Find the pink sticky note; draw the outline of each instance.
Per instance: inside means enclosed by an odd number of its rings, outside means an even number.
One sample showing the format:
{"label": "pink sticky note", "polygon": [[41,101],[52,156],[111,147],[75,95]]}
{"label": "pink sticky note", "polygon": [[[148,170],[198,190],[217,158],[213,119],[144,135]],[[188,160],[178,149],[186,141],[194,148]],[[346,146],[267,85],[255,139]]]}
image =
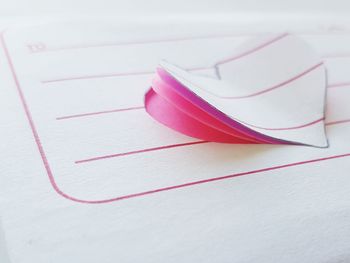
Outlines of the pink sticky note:
{"label": "pink sticky note", "polygon": [[303,144],[321,147],[328,147],[324,126],[324,106],[326,83],[326,77],[324,64],[310,47],[300,38],[287,34],[255,38],[245,44],[231,57],[217,62],[213,67],[219,75],[215,78],[193,74],[168,62],[161,62],[150,91],[146,94],[145,104],[148,113],[157,120],[171,128],[187,135],[209,141],[235,143]]}

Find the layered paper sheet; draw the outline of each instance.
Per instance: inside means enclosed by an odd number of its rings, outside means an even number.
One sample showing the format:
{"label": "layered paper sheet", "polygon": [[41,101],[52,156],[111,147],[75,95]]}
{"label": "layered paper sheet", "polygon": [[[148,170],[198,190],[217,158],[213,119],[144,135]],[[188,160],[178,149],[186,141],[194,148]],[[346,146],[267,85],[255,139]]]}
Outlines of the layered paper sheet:
{"label": "layered paper sheet", "polygon": [[162,123],[173,129],[190,136],[209,141],[235,143],[260,143],[303,144],[326,148],[328,144],[325,132],[324,121],[326,86],[326,73],[324,64],[313,49],[302,39],[293,35],[285,33],[272,36],[256,37],[243,44],[234,51],[232,56],[216,62],[213,67],[216,73],[216,77],[195,74],[166,61],[161,62],[153,81],[151,90],[147,93],[145,101],[146,108],[149,114]]}

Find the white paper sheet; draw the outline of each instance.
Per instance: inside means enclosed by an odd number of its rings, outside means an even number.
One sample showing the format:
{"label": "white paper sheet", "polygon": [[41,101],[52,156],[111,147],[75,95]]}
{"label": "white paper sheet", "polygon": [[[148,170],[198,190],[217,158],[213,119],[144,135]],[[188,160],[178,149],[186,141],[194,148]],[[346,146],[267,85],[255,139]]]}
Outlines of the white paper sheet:
{"label": "white paper sheet", "polygon": [[[350,232],[349,188],[350,128],[350,104],[349,51],[350,36],[341,32],[335,34],[311,32],[302,36],[323,56],[328,72],[328,93],[326,121],[330,147],[325,150],[299,146],[231,145],[198,142],[160,125],[149,117],[143,110],[143,96],[151,81],[152,73],[160,59],[166,59],[189,69],[207,66],[230,55],[233,48],[247,39],[248,35],[227,34],[223,36],[215,30],[184,28],[169,30],[168,26],[137,28],[117,26],[106,24],[71,23],[20,29],[9,29],[3,34],[0,64],[1,101],[0,106],[2,143],[1,154],[0,200],[2,221],[10,257],[12,263],[37,262],[202,262],[333,262],[349,260]],[[211,70],[197,70],[204,74],[215,75]]]}
{"label": "white paper sheet", "polygon": [[1,219],[0,221],[0,259],[2,263],[10,263],[7,250],[7,245],[5,239],[5,234],[2,226]]}

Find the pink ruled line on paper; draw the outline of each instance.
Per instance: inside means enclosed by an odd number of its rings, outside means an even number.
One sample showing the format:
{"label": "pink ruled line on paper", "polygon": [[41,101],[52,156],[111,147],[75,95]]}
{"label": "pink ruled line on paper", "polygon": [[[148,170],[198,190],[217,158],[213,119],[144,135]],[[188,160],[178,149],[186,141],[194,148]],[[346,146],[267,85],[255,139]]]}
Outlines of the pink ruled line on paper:
{"label": "pink ruled line on paper", "polygon": [[137,106],[133,107],[123,108],[118,109],[101,111],[97,112],[84,113],[80,114],[71,115],[59,117],[56,118],[56,120],[62,120],[76,118],[91,116],[99,115],[103,114],[121,112],[130,111],[144,109],[144,106]]}
{"label": "pink ruled line on paper", "polygon": [[[90,112],[78,114],[64,116],[58,117],[57,116],[56,120],[61,120],[77,118],[104,114],[121,112],[128,111],[144,109],[144,106],[133,106],[135,107],[121,108],[117,109],[109,110],[94,112]],[[350,82],[341,82],[337,83],[329,84],[327,88],[332,88],[345,87],[349,86],[350,88]],[[309,123],[301,125],[299,125],[303,127],[309,125]],[[310,123],[322,121],[321,120],[321,119],[313,121]],[[289,128],[283,128],[286,129],[291,129]],[[259,127],[257,128],[261,128],[263,127]],[[262,128],[265,129],[267,128]]]}
{"label": "pink ruled line on paper", "polygon": [[320,122],[324,120],[325,118],[323,117],[318,119],[317,119],[307,123],[296,126],[291,127],[273,128],[269,128],[261,127],[253,125],[246,123],[244,123],[245,125],[256,128],[264,130],[293,130],[302,128],[310,126]]}
{"label": "pink ruled line on paper", "polygon": [[[319,162],[340,158],[349,157],[350,153],[345,153],[347,154],[336,155],[320,158],[291,163],[254,170],[249,171],[240,173],[231,174],[229,175],[202,180],[189,182],[187,183],[161,188],[151,190],[113,198],[102,200],[97,200],[91,201],[74,199],[71,197],[67,199],[83,203],[96,204],[107,203],[115,201],[120,201],[120,200],[143,196],[160,192],[178,189],[181,188],[193,186],[206,183],[230,179],[246,175],[254,174],[287,168]],[[66,198],[68,196],[63,196]]]}
{"label": "pink ruled line on paper", "polygon": [[[80,200],[80,202],[94,204],[106,203],[116,201],[120,201],[120,200],[143,196],[160,192],[178,189],[181,188],[193,186],[206,183],[230,179],[237,177],[248,175],[277,170],[288,168],[295,166],[299,166],[308,164],[313,163],[325,161],[335,159],[349,157],[350,153],[345,153],[347,154],[336,155],[320,158],[291,163],[259,169],[249,171],[240,173],[236,173],[228,175],[217,177],[196,181],[189,182],[187,183],[170,186],[137,193],[132,194],[118,197],[109,199],[102,200],[90,201]],[[72,201],[77,201],[76,199]]]}
{"label": "pink ruled line on paper", "polygon": [[[154,73],[155,73],[153,69],[149,71],[129,72],[110,73],[106,74],[91,75],[79,76],[74,76],[65,78],[61,78],[46,80],[42,80],[41,82],[42,84],[46,84],[60,82],[71,81],[76,80],[95,79],[100,78],[121,77],[133,76],[150,75]],[[193,67],[186,70],[191,71],[207,70],[211,69],[214,70],[214,68],[212,67]]]}
{"label": "pink ruled line on paper", "polygon": [[174,38],[161,39],[145,40],[140,40],[120,42],[100,43],[96,44],[76,45],[57,47],[53,47],[49,48],[45,46],[46,47],[41,49],[30,53],[33,53],[31,54],[46,52],[60,51],[69,50],[79,49],[96,48],[110,47],[121,46],[129,46],[134,45],[151,44],[164,43],[171,42],[169,43],[177,42],[192,41],[197,40],[214,39],[235,38],[240,37],[255,36],[260,34],[250,34],[245,33],[240,34],[220,35],[197,36],[186,37]]}
{"label": "pink ruled line on paper", "polygon": [[[207,141],[198,141],[194,142],[185,143],[169,145],[151,148],[147,148],[139,150],[132,151],[113,154],[89,158],[75,161],[76,164],[78,164],[96,161],[107,159],[120,157],[137,154],[162,150],[165,150],[173,148],[186,146],[198,144],[209,143],[211,143]],[[339,124],[350,122],[350,119],[345,119],[343,120],[333,121],[325,123],[325,126],[329,126]]]}
{"label": "pink ruled line on paper", "polygon": [[[35,46],[39,44],[40,48],[34,51],[32,49],[31,54],[46,52],[50,52],[59,51],[79,49],[98,48],[118,46],[124,46],[146,44],[151,44],[173,42],[178,42],[198,40],[211,39],[237,38],[240,37],[252,37],[256,36],[261,35],[271,34],[273,32],[261,32],[255,33],[243,33],[215,35],[193,36],[187,37],[173,38],[141,40],[130,41],[110,42],[91,44],[85,44],[71,45],[56,47],[48,47],[44,44],[40,42],[27,44],[27,46]],[[300,36],[329,35],[333,35],[335,36],[347,34],[350,32],[345,32],[340,34],[336,34],[327,32],[317,32],[319,33],[311,32],[289,32]],[[339,58],[346,57],[350,56],[350,54],[346,53],[338,53],[336,54],[327,54],[326,56],[330,58]]]}
{"label": "pink ruled line on paper", "polygon": [[328,88],[335,88],[342,87],[346,87],[350,86],[350,82],[338,82],[340,83],[335,83],[328,85]]}
{"label": "pink ruled line on paper", "polygon": [[[286,80],[271,87],[267,88],[265,88],[257,92],[251,94],[240,96],[220,96],[212,92],[210,92],[206,90],[203,90],[219,98],[226,99],[242,99],[254,97],[271,91],[277,89],[281,88],[305,76],[309,73],[313,71],[323,65],[323,62],[319,62],[321,63],[316,64],[295,76],[291,77],[291,78]],[[194,85],[196,84],[191,83]],[[196,87],[200,88],[199,86]]]}
{"label": "pink ruled line on paper", "polygon": [[254,53],[279,41],[283,39],[289,35],[288,33],[284,33],[282,34],[277,36],[249,50],[243,52],[234,56],[220,61],[215,64],[215,66],[217,66],[229,62],[240,59],[244,57]]}
{"label": "pink ruled line on paper", "polygon": [[[102,74],[92,75],[88,75],[74,76],[59,78],[53,79],[41,80],[42,85],[43,84],[47,84],[59,82],[72,81],[77,80],[94,79],[103,78],[122,77],[144,75],[150,75],[154,73],[154,70],[148,70],[150,71],[146,71],[124,72],[119,72]],[[201,67],[189,69],[186,69],[190,71],[193,70],[198,70],[211,69],[215,70],[215,66],[208,66],[206,67]]]}
{"label": "pink ruled line on paper", "polygon": [[72,77],[62,78],[46,80],[41,81],[41,83],[46,84],[51,83],[68,81],[77,80],[89,79],[104,78],[115,77],[132,76],[145,75],[149,75],[154,73],[154,71],[141,71],[139,72],[131,72],[111,73],[106,74],[92,75],[78,76]]}
{"label": "pink ruled line on paper", "polygon": [[16,88],[31,130],[40,155],[42,160],[50,182],[57,194],[71,201],[87,204],[100,204],[113,202],[131,198],[145,196],[150,194],[182,188],[216,181],[230,179],[235,177],[281,169],[284,169],[290,167],[303,165],[335,159],[349,157],[350,153],[348,153],[320,158],[307,160],[275,166],[268,167],[261,169],[238,173],[196,181],[155,189],[107,199],[95,200],[83,200],[67,194],[60,189],[56,182],[50,167],[50,165],[45,152],[38,133],[29,108],[18,77],[4,38],[4,34],[1,32],[1,45],[6,57]]}
{"label": "pink ruled line on paper", "polygon": [[[60,117],[57,117],[56,120],[62,120],[78,118],[83,117],[93,116],[110,113],[115,113],[128,111],[139,110],[146,108],[144,106],[141,106],[137,107],[123,108],[112,110],[103,111],[86,113],[73,115],[69,115]],[[310,126],[318,123],[324,120],[325,118],[323,117],[318,119],[307,123],[296,126],[290,127],[272,128],[268,128],[256,126],[251,124],[240,121],[241,122],[248,126],[264,130],[289,130],[298,129]],[[120,154],[123,155],[128,155],[126,154]],[[80,162],[75,162],[77,163],[81,162],[79,161]],[[105,158],[100,158],[103,159]]]}
{"label": "pink ruled line on paper", "polygon": [[[133,72],[126,72],[114,73],[94,75],[79,76],[63,78],[54,79],[46,80],[41,80],[42,84],[46,84],[51,83],[67,81],[87,79],[103,78],[112,77],[130,76],[141,75],[148,75],[154,73],[154,71],[150,70],[149,71]],[[216,66],[223,64],[227,62],[239,59],[254,53],[280,40],[289,35],[287,34],[289,33],[285,33],[281,35],[280,35],[260,44],[253,48],[249,50],[242,52],[242,53],[229,58],[218,62],[214,65],[209,67],[199,67],[187,69],[190,70],[214,69],[215,69]],[[127,44],[125,45],[131,45],[129,44],[131,43]]]}
{"label": "pink ruled line on paper", "polygon": [[334,125],[346,123],[350,122],[350,119],[342,119],[344,120],[331,121],[324,124],[328,126]]}
{"label": "pink ruled line on paper", "polygon": [[[43,84],[47,84],[51,83],[68,81],[79,80],[100,78],[119,77],[127,76],[148,75],[153,74],[155,70],[146,70],[148,71],[122,72],[110,73],[94,75],[90,75],[74,76],[62,78],[43,80],[40,82]],[[232,57],[227,58],[215,63],[213,66],[201,67],[189,69],[188,70],[214,69],[219,65],[245,57],[273,44],[286,37],[290,34],[288,33],[283,33],[249,50],[243,52]],[[179,39],[153,40],[151,41],[129,42],[122,43],[121,45],[148,44],[167,42],[181,41],[188,40],[192,40],[192,38],[181,38]],[[97,45],[78,46],[73,48],[73,49],[93,47],[103,47],[110,46],[101,44]],[[339,58],[343,56],[347,57],[349,55],[332,55],[330,54],[323,57],[324,58]],[[198,39],[205,39],[209,37],[201,37]],[[63,48],[61,50],[72,49],[70,48]],[[119,46],[116,44],[111,44],[111,46]],[[274,89],[273,87],[267,90],[268,91]],[[244,98],[247,96],[237,97],[238,98]],[[40,52],[45,51],[45,49],[41,49]],[[61,49],[52,49],[52,51],[57,50]],[[225,36],[217,37],[218,38],[222,38]],[[255,97],[255,94],[251,95]],[[267,91],[262,92],[263,93]]]}
{"label": "pink ruled line on paper", "polygon": [[147,152],[163,150],[167,149],[180,147],[194,145],[200,144],[209,143],[208,141],[194,141],[196,142],[192,142],[177,144],[167,145],[158,147],[150,148],[148,148],[140,150],[133,151],[121,153],[108,155],[102,156],[86,159],[75,161],[76,164],[94,161],[98,161],[99,160],[112,158],[125,156],[130,155]]}
{"label": "pink ruled line on paper", "polygon": [[[70,115],[58,117],[57,116],[56,120],[63,120],[72,119],[76,118],[93,116],[111,113],[115,113],[122,112],[137,110],[145,109],[145,107],[143,106],[140,106],[136,107],[122,108],[118,109],[110,110],[96,112],[92,112],[80,114]],[[298,129],[310,126],[320,122],[324,120],[325,118],[323,117],[318,119],[317,119],[307,123],[291,127],[270,128],[269,128],[257,126],[247,123],[241,121],[236,119],[238,121],[248,126],[264,130],[289,130]]]}

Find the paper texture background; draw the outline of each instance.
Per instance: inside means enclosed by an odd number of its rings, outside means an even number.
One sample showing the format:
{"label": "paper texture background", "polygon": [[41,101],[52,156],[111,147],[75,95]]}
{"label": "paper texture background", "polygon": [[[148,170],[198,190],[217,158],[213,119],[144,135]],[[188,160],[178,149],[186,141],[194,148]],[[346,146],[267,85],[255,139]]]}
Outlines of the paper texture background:
{"label": "paper texture background", "polygon": [[[219,57],[226,57],[233,48],[258,31],[254,29],[238,32],[231,26],[175,25],[149,25],[118,24],[92,21],[81,23],[52,24],[25,29],[10,29],[3,35],[0,64],[1,95],[0,99],[2,148],[1,153],[0,208],[9,256],[12,263],[25,262],[139,262],[327,262],[348,261],[350,244],[349,177],[349,129],[350,109],[349,68],[350,38],[346,31],[314,30],[299,32],[323,56],[328,70],[327,130],[331,147],[327,149],[291,146],[199,144],[194,140],[163,127],[149,117],[142,108],[143,96],[158,61],[164,57],[188,68],[208,65]],[[221,51],[213,54],[206,51],[214,48]]]}

